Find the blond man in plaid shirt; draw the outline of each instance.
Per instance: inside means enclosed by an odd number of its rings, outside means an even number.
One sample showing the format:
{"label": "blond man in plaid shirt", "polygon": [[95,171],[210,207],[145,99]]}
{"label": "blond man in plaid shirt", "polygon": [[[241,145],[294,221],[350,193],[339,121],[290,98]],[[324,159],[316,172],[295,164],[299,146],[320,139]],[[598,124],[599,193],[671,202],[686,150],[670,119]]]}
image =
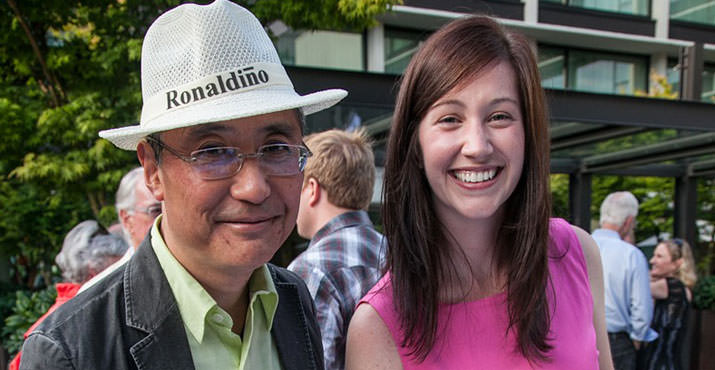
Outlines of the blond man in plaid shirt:
{"label": "blond man in plaid shirt", "polygon": [[334,129],[306,137],[305,143],[313,153],[306,167],[297,222],[298,233],[303,237],[311,240],[308,248],[287,267],[304,279],[315,301],[317,317],[322,336],[326,369],[343,369],[348,325],[356,304],[380,278],[383,252],[383,236],[376,231],[365,210],[370,205],[375,177],[374,157],[367,135],[362,131],[350,133]]}

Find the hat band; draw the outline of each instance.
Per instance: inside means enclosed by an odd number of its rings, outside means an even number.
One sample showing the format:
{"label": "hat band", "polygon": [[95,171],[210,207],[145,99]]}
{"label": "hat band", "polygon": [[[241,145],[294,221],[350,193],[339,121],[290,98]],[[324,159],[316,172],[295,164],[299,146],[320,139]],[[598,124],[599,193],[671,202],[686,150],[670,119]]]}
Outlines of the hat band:
{"label": "hat band", "polygon": [[226,71],[188,83],[173,89],[169,89],[154,95],[145,101],[142,109],[141,122],[142,126],[163,114],[188,107],[196,104],[268,86],[282,85],[294,88],[283,67],[274,63],[255,63],[234,70]]}

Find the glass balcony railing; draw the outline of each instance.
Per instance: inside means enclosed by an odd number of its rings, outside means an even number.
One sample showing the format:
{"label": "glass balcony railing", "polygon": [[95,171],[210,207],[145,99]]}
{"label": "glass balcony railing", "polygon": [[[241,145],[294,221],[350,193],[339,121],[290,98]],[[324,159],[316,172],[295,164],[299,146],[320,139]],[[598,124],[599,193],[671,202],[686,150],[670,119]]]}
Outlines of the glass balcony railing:
{"label": "glass balcony railing", "polygon": [[715,26],[715,0],[670,0],[670,16],[671,20],[683,21],[703,24]]}
{"label": "glass balcony railing", "polygon": [[423,40],[429,34],[416,31],[390,28],[385,28],[385,34],[384,47],[385,59],[384,64],[386,73],[401,74],[406,68],[414,54]]}
{"label": "glass balcony railing", "polygon": [[287,30],[279,35],[274,41],[282,62],[286,65],[357,71],[365,71],[364,57],[363,34],[355,33],[328,31],[301,31]]}
{"label": "glass balcony railing", "polygon": [[[715,104],[715,64],[705,64],[702,74],[701,97],[701,101],[709,103]],[[673,91],[679,91],[680,87],[680,67],[675,59],[670,59],[668,62],[668,67],[666,75],[667,81],[672,87]]]}
{"label": "glass balcony railing", "polygon": [[648,77],[647,73],[648,63],[647,57],[616,54],[540,46],[539,51],[539,67],[542,78],[542,86],[549,88],[564,89],[600,93],[624,95],[633,95],[638,91],[647,91],[648,83]]}
{"label": "glass balcony railing", "polygon": [[541,0],[547,2],[558,3],[569,6],[605,11],[634,15],[647,16],[650,14],[650,0]]}

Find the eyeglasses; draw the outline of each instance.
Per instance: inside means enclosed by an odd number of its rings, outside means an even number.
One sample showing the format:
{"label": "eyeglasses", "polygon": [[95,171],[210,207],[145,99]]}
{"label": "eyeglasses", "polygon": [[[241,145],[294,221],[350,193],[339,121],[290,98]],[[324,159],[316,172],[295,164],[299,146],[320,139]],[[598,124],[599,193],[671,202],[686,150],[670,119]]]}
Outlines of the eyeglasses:
{"label": "eyeglasses", "polygon": [[161,214],[162,210],[162,208],[161,203],[155,203],[143,208],[134,208],[133,211],[145,214],[151,217],[151,218],[155,218]]}
{"label": "eyeglasses", "polygon": [[190,164],[203,180],[216,180],[230,177],[239,172],[246,158],[256,158],[262,171],[267,175],[274,176],[290,176],[298,174],[304,170],[307,160],[313,154],[304,145],[270,144],[259,147],[257,153],[242,153],[238,147],[216,147],[193,151],[187,156],[168,146],[159,140],[150,136],[146,138],[164,148],[178,158]]}

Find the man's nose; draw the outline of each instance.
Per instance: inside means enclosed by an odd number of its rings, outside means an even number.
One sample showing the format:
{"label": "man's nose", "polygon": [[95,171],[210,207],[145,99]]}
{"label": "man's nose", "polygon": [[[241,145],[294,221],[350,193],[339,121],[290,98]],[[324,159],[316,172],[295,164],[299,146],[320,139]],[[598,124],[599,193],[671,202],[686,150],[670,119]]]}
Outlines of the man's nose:
{"label": "man's nose", "polygon": [[231,178],[232,183],[231,188],[231,194],[235,199],[245,201],[254,204],[260,204],[271,195],[271,188],[267,176],[262,170],[258,160],[255,158],[245,158],[240,171]]}

